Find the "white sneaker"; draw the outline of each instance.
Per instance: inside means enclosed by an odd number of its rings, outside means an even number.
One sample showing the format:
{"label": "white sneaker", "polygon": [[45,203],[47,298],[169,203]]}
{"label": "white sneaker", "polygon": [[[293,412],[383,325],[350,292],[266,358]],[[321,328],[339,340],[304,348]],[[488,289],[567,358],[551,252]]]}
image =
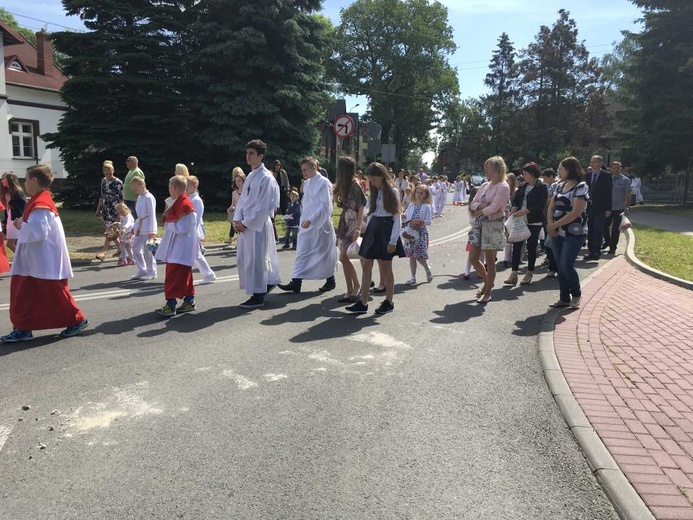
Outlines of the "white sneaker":
{"label": "white sneaker", "polygon": [[144,278],[147,274],[145,273],[137,272],[136,274],[131,276],[130,279],[133,280],[139,280]]}
{"label": "white sneaker", "polygon": [[427,282],[430,283],[433,281],[433,275],[431,271],[429,271],[426,275]]}
{"label": "white sneaker", "polygon": [[215,282],[217,278],[215,274],[210,274],[212,275],[205,276],[200,283],[203,284],[210,284]]}
{"label": "white sneaker", "polygon": [[143,276],[140,278],[143,280],[152,280],[157,278],[158,277],[154,274],[147,274]]}
{"label": "white sneaker", "polygon": [[416,278],[411,278],[404,283],[407,285],[416,285],[417,281],[416,282]]}

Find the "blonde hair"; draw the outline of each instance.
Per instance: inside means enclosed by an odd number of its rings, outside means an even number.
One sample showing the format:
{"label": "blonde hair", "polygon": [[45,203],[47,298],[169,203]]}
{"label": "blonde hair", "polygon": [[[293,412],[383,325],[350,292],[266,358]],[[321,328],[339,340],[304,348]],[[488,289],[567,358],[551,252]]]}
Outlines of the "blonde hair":
{"label": "blonde hair", "polygon": [[125,214],[130,214],[131,212],[130,208],[124,203],[119,203],[117,204],[116,204],[115,208],[118,214],[122,214],[127,215]]}
{"label": "blonde hair", "polygon": [[504,160],[501,156],[494,156],[489,158],[485,161],[484,166],[489,165],[499,174],[501,181],[505,181],[507,174],[507,168],[506,164]]}
{"label": "blonde hair", "polygon": [[292,188],[289,195],[295,195],[297,198],[300,197],[299,191],[295,188]]}
{"label": "blonde hair", "polygon": [[146,183],[144,179],[140,177],[134,177],[130,182],[131,187],[134,184],[140,185],[146,187]]}
{"label": "blonde hair", "polygon": [[175,176],[181,176],[186,177],[186,178],[190,176],[188,169],[186,165],[181,163],[179,163],[175,165]]}
{"label": "blonde hair", "polygon": [[245,179],[245,174],[242,168],[240,167],[234,167],[232,171],[232,178],[234,178],[238,176],[242,176],[243,179]]}
{"label": "blonde hair", "polygon": [[112,171],[114,171],[114,166],[112,161],[110,160],[106,160],[104,161],[103,162],[103,168],[108,168]]}
{"label": "blonde hair", "polygon": [[432,204],[433,200],[432,201],[432,196],[430,190],[428,186],[424,184],[421,184],[416,187],[412,193],[412,203],[416,204],[418,202],[416,199],[416,192],[420,189],[424,190],[425,194],[424,198],[422,202],[424,204]]}
{"label": "blonde hair", "polygon": [[199,186],[199,181],[198,177],[191,175],[187,178],[188,187],[189,186],[193,186],[196,188],[200,187]]}
{"label": "blonde hair", "polygon": [[169,185],[172,186],[185,190],[187,187],[188,182],[186,177],[181,175],[176,175],[172,177],[171,177],[169,181]]}

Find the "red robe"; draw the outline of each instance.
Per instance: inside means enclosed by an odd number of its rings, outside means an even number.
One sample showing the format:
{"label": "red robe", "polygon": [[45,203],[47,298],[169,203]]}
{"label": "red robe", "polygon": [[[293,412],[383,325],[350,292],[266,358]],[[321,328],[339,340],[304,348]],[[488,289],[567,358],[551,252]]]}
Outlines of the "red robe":
{"label": "red robe", "polygon": [[[194,296],[195,292],[193,281],[192,267],[176,263],[166,263],[166,269],[164,289],[166,299],[181,299]],[[176,222],[186,215],[194,211],[194,207],[191,200],[185,192],[177,198],[169,209],[165,211],[163,219],[164,225],[168,222]]]}
{"label": "red robe", "polygon": [[[11,279],[10,294],[10,319],[14,328],[24,331],[71,327],[85,319],[70,292],[67,279],[59,280],[53,280],[38,278],[31,276],[13,275]],[[31,214],[34,209],[48,209],[57,216],[58,212],[48,189],[34,196],[26,206],[23,216],[23,220],[25,224],[29,222]]]}

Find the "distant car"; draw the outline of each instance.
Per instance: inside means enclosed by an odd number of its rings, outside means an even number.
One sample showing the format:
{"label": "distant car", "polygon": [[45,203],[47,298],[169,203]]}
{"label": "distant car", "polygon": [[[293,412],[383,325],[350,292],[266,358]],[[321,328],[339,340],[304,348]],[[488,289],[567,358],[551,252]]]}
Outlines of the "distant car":
{"label": "distant car", "polygon": [[478,187],[482,185],[486,180],[484,176],[482,175],[472,175],[470,178],[470,183],[471,187]]}

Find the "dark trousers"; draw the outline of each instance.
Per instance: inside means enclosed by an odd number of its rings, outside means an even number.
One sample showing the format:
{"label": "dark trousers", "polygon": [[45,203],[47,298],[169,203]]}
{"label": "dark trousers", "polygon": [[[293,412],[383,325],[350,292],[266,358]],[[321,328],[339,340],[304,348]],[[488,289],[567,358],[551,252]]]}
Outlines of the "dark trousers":
{"label": "dark trousers", "polygon": [[552,239],[553,252],[557,263],[558,271],[557,271],[560,290],[560,299],[565,302],[569,302],[571,297],[581,297],[581,291],[580,278],[574,266],[575,261],[582,246],[582,237],[572,236],[558,237]]}
{"label": "dark trousers", "polygon": [[134,201],[124,200],[125,203],[130,210],[133,217],[133,219],[137,219],[137,214],[135,209],[136,205],[136,201]]}
{"label": "dark trousers", "polygon": [[590,255],[600,256],[604,226],[606,218],[605,211],[596,211],[593,209],[588,212],[588,248]]}
{"label": "dark trousers", "polygon": [[284,245],[285,247],[289,247],[289,246],[292,241],[294,250],[297,246],[298,227],[287,227],[286,229]]}
{"label": "dark trousers", "polygon": [[623,217],[623,210],[612,210],[610,216],[606,218],[603,232],[604,244],[608,246],[610,251],[616,251],[619,242],[620,234],[619,228]]}
{"label": "dark trousers", "polygon": [[557,267],[553,249],[552,247],[546,247],[545,252],[546,250],[546,255],[548,262],[548,270],[555,273],[557,271]]}
{"label": "dark trousers", "polygon": [[[542,231],[542,226],[538,226],[528,225],[529,229],[531,233],[530,237],[526,240],[528,257],[528,264],[527,271],[534,271],[537,253],[537,246],[541,229]],[[517,271],[521,262],[522,252],[524,241],[513,243],[512,258],[512,270]]]}

